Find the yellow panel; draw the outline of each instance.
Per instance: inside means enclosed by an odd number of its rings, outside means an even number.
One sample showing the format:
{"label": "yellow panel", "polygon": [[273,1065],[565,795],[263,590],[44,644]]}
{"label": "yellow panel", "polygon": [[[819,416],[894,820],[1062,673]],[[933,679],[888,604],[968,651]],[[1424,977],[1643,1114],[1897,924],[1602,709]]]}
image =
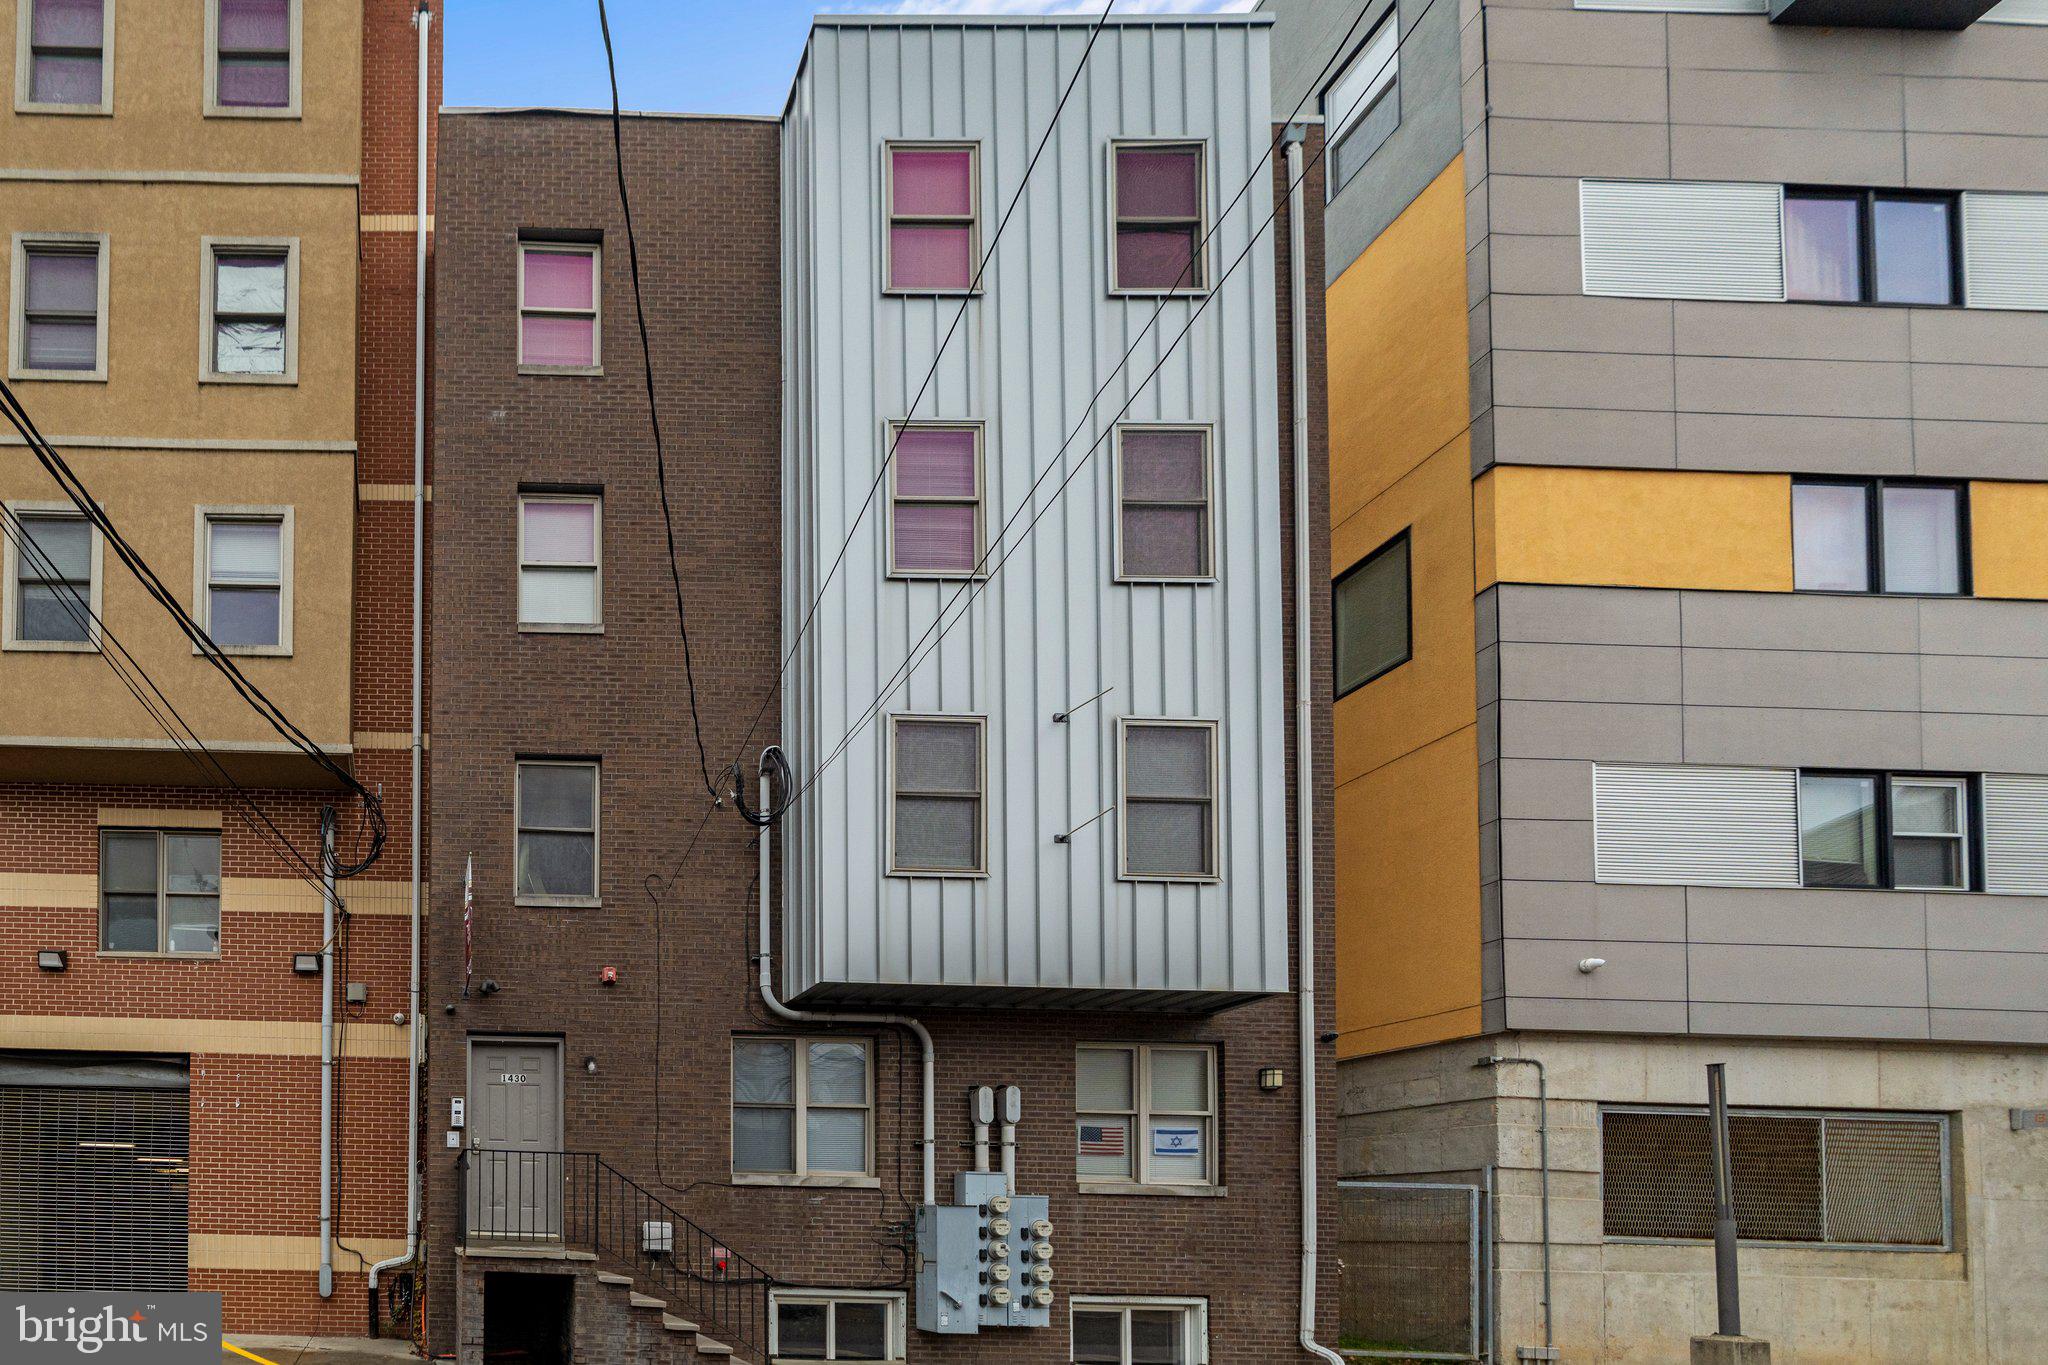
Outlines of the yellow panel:
{"label": "yellow panel", "polygon": [[2044,483],[1978,482],[1969,486],[1973,588],[1976,596],[1994,598],[2048,599],[2048,486]]}
{"label": "yellow panel", "polygon": [[[318,1022],[45,1015],[0,1015],[0,1047],[94,1051],[130,1051],[318,1057],[320,1049]],[[402,1025],[374,1024],[350,1027],[341,1055],[356,1058],[406,1058],[409,1051],[409,1030]]]}
{"label": "yellow panel", "polygon": [[[320,1264],[318,1236],[209,1234],[192,1233],[188,1243],[188,1265],[195,1269],[216,1269],[316,1271]],[[405,1239],[351,1237],[347,1246],[334,1242],[333,1265],[344,1271],[365,1267],[372,1262],[405,1254]]]}
{"label": "yellow panel", "polygon": [[1793,588],[1790,479],[1787,475],[1681,471],[1499,466],[1482,475],[1474,503],[1486,516],[1476,557],[1480,590],[1498,582],[1741,591],[1788,592]]}

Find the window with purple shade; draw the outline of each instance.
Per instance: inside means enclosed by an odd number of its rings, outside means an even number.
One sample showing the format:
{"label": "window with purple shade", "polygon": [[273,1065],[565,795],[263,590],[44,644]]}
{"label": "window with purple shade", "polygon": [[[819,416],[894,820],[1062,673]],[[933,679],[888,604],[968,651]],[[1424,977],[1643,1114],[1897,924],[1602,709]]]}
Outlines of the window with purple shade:
{"label": "window with purple shade", "polygon": [[293,37],[296,0],[214,0],[214,104],[222,111],[290,110],[294,105]]}
{"label": "window with purple shade", "polygon": [[897,576],[964,577],[974,572],[981,556],[980,427],[969,425],[904,424],[894,429],[890,538],[890,573]]}
{"label": "window with purple shade", "polygon": [[1792,301],[1857,302],[1863,298],[1862,226],[1862,196],[1787,191],[1784,205],[1786,296]]}
{"label": "window with purple shade", "polygon": [[972,288],[978,258],[977,185],[977,148],[971,144],[891,144],[888,149],[888,252],[887,289],[897,292],[959,292]]}
{"label": "window with purple shade", "polygon": [[22,373],[62,376],[94,377],[102,372],[100,244],[67,240],[46,242],[25,242],[22,247],[22,291],[17,366]]}
{"label": "window with purple shade", "polygon": [[106,17],[104,0],[21,0],[28,8],[27,104],[67,111],[103,111],[107,105]]}
{"label": "window with purple shade", "polygon": [[1211,576],[1209,432],[1204,428],[1132,427],[1119,428],[1117,440],[1119,511],[1117,578],[1124,581],[1205,579]]}
{"label": "window with purple shade", "polygon": [[1201,244],[1204,236],[1204,146],[1198,143],[1123,143],[1112,146],[1115,229],[1112,289],[1119,292],[1160,292],[1208,287]]}
{"label": "window with purple shade", "polygon": [[600,366],[599,303],[599,249],[596,245],[526,244],[520,247],[519,312],[519,365],[531,369],[588,372]]}

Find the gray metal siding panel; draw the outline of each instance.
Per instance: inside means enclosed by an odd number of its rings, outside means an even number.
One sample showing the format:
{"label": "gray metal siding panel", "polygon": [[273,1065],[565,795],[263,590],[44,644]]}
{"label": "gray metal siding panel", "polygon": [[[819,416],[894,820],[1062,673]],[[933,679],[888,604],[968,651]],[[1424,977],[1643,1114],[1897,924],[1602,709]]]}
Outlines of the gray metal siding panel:
{"label": "gray metal siding panel", "polygon": [[1782,300],[1784,296],[1780,186],[1742,183],[1584,180],[1581,186],[1581,230],[1585,293],[1595,295],[1699,299]]}
{"label": "gray metal siding panel", "polygon": [[1796,775],[1789,770],[1600,764],[1595,767],[1596,880],[1621,883],[1796,887],[1800,885]]}

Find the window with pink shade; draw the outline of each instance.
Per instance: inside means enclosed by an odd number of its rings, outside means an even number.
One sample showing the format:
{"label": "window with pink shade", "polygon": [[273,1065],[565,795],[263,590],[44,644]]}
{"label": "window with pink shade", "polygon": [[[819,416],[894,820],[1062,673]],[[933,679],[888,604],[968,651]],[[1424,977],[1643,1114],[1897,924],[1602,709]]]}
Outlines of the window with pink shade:
{"label": "window with pink shade", "polygon": [[21,0],[29,6],[26,104],[64,112],[93,112],[107,108],[107,17],[104,0]]}
{"label": "window with pink shade", "polygon": [[890,535],[890,573],[899,576],[963,577],[973,575],[981,556],[981,428],[970,425],[907,424],[895,427]]}
{"label": "window with pink shade", "polygon": [[960,292],[972,288],[978,259],[978,153],[972,144],[891,144],[888,149],[888,252],[887,289],[898,292]]}
{"label": "window with pink shade", "polygon": [[1205,230],[1204,146],[1199,143],[1120,143],[1113,145],[1113,198],[1115,225],[1112,289],[1119,292],[1160,292],[1207,288],[1203,241]]}
{"label": "window with pink shade", "polygon": [[527,369],[587,372],[600,368],[599,287],[600,249],[594,245],[524,243],[520,248],[519,311],[519,365]]}
{"label": "window with pink shade", "polygon": [[596,631],[601,623],[600,545],[602,508],[599,496],[522,494],[519,505],[519,559],[518,622],[521,630]]}
{"label": "window with pink shade", "polygon": [[218,112],[290,112],[296,105],[294,71],[294,0],[214,0],[213,102]]}

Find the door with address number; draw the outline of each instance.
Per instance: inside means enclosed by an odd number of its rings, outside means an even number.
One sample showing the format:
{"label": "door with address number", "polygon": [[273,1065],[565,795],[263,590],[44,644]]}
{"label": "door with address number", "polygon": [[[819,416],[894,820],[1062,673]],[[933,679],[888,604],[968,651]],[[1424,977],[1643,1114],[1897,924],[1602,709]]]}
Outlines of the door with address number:
{"label": "door with address number", "polygon": [[476,1242],[555,1241],[561,1239],[564,1177],[561,1132],[561,1044],[550,1040],[478,1040],[470,1042],[468,1234]]}

